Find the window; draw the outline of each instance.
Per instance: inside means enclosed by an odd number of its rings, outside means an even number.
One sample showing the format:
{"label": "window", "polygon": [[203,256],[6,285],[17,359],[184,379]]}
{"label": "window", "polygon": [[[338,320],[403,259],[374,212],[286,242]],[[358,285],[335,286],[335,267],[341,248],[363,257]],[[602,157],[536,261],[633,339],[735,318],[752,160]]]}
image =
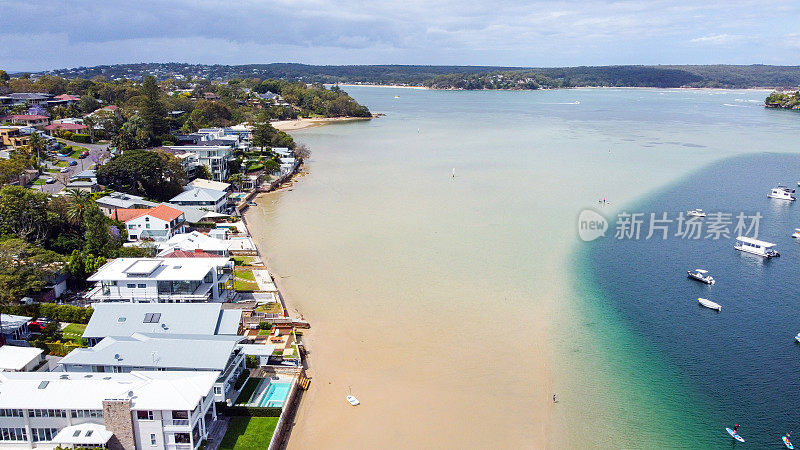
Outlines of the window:
{"label": "window", "polygon": [[131,240],[135,240],[137,239],[137,235],[129,235],[129,237]]}
{"label": "window", "polygon": [[32,437],[32,441],[34,442],[51,441],[58,432],[58,428],[31,428]]}
{"label": "window", "polygon": [[29,417],[51,417],[66,418],[66,410],[50,409],[29,409],[28,412]]}
{"label": "window", "polygon": [[136,288],[136,284],[134,283],[128,283],[127,286],[127,288],[132,289]]}
{"label": "window", "polygon": [[222,391],[221,387],[217,386],[214,386],[214,394],[217,395],[222,395]]}
{"label": "window", "polygon": [[140,420],[153,420],[153,411],[137,411],[137,418]]}
{"label": "window", "polygon": [[144,283],[141,283],[137,284],[137,286],[139,289],[143,289],[146,288],[146,284]]}
{"label": "window", "polygon": [[174,435],[175,443],[190,443],[190,437],[189,433],[175,433]]}
{"label": "window", "polygon": [[189,412],[185,410],[173,410],[172,413],[172,418],[175,419],[188,419],[189,417]]}
{"label": "window", "polygon": [[149,217],[145,217],[145,222],[149,222]]}
{"label": "window", "polygon": [[103,416],[102,410],[71,410],[71,418],[102,418]]}
{"label": "window", "polygon": [[161,313],[146,313],[144,318],[143,323],[157,323],[160,321]]}
{"label": "window", "polygon": [[150,224],[148,222],[146,225],[146,229],[149,229],[150,228]]}
{"label": "window", "polygon": [[156,435],[151,433],[150,436],[150,445],[154,447],[157,446],[157,442]]}
{"label": "window", "polygon": [[23,410],[21,409],[0,409],[0,417],[22,417],[23,415]]}
{"label": "window", "polygon": [[0,428],[0,441],[27,441],[27,436],[25,428]]}

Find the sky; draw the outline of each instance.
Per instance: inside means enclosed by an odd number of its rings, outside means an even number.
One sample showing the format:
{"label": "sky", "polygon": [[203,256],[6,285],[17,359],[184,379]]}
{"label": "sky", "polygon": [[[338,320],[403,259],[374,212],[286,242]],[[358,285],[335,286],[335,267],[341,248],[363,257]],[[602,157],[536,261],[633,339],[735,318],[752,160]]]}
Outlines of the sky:
{"label": "sky", "polygon": [[544,1],[503,0],[173,0],[163,1],[141,0],[0,0],[3,22],[0,32],[0,68],[9,71],[32,71],[109,64],[145,62],[177,62],[215,64],[248,64],[278,62],[295,62],[311,64],[407,64],[516,66],[535,67],[630,64],[757,64],[800,65],[800,1],[674,0],[608,1],[588,0]]}

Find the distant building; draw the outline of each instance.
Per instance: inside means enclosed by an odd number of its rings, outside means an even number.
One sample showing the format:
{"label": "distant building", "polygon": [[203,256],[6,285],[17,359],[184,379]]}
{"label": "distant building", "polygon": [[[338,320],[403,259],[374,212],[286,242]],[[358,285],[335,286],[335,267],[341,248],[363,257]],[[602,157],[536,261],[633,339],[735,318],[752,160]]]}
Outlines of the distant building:
{"label": "distant building", "polygon": [[23,114],[19,114],[17,115],[11,115],[0,117],[0,122],[5,122],[7,121],[15,124],[38,128],[41,128],[49,124],[49,118],[43,115]]}
{"label": "distant building", "polygon": [[214,181],[225,181],[229,174],[229,163],[234,160],[233,153],[233,148],[227,145],[214,146],[196,145],[188,146],[169,146],[168,148],[195,154],[197,157],[197,163],[204,165],[208,168]]}
{"label": "distant building", "polygon": [[16,149],[28,145],[30,134],[21,133],[21,127],[11,126],[0,126],[0,142],[4,146],[8,146]]}
{"label": "distant building", "polygon": [[213,258],[119,258],[108,262],[89,277],[88,281],[97,283],[85,296],[94,302],[121,302],[161,303],[210,302],[226,302],[235,296],[233,289],[233,261],[225,257]]}
{"label": "distant building", "polygon": [[116,192],[100,198],[96,200],[96,203],[103,213],[108,216],[112,216],[114,211],[118,209],[144,209],[153,208],[159,204],[152,202],[146,200],[142,197],[120,192]]}
{"label": "distant building", "polygon": [[30,323],[32,319],[31,317],[8,314],[0,314],[0,327],[2,330],[2,335],[3,343],[7,343],[10,341],[26,339],[29,335],[28,323]]}
{"label": "distant building", "polygon": [[27,106],[40,105],[46,105],[51,96],[50,94],[40,93],[11,93],[0,97],[0,106],[10,107],[23,105]]}
{"label": "distant building", "polygon": [[56,132],[62,132],[69,131],[73,133],[84,133],[88,131],[88,126],[81,124],[75,123],[71,123],[62,122],[58,123],[53,123],[46,126],[44,128],[51,136]]}

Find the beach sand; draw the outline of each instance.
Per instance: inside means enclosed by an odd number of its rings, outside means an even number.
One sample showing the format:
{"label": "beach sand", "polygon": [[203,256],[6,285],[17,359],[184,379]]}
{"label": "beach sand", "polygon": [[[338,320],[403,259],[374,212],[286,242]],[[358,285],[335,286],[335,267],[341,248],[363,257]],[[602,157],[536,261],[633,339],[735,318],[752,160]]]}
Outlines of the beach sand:
{"label": "beach sand", "polygon": [[302,129],[316,127],[333,123],[339,123],[365,120],[369,120],[372,118],[352,117],[338,117],[334,118],[303,118],[290,120],[274,121],[270,124],[277,129],[283,131],[294,131]]}

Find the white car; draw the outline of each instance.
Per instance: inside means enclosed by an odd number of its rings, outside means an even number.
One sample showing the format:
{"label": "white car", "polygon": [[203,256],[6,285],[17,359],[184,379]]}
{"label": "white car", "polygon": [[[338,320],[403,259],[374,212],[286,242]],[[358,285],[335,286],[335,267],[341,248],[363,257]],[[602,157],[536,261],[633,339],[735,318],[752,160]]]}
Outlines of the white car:
{"label": "white car", "polygon": [[69,168],[68,167],[64,167],[60,169],[60,173],[67,173],[69,172]]}

